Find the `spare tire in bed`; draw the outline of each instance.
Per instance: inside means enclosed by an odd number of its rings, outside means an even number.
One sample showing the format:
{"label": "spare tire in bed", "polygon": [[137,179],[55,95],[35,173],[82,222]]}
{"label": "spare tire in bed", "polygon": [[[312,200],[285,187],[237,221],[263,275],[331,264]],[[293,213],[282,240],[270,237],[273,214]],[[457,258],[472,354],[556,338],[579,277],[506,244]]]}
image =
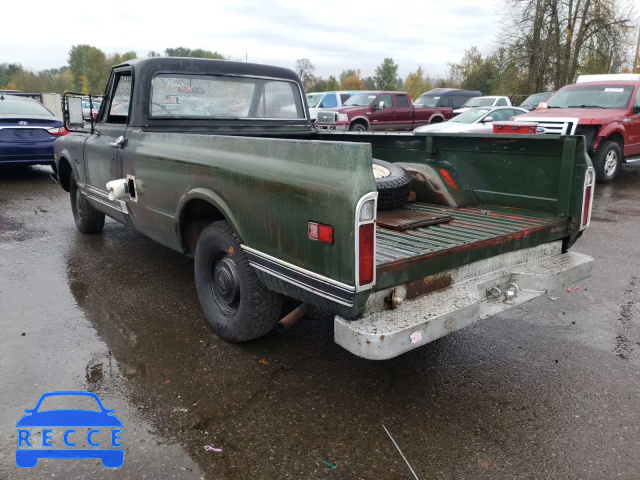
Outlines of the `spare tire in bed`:
{"label": "spare tire in bed", "polygon": [[378,201],[377,206],[378,210],[389,210],[397,208],[404,204],[408,201],[411,190],[411,177],[409,173],[402,168],[391,163],[373,158],[373,170],[378,192]]}

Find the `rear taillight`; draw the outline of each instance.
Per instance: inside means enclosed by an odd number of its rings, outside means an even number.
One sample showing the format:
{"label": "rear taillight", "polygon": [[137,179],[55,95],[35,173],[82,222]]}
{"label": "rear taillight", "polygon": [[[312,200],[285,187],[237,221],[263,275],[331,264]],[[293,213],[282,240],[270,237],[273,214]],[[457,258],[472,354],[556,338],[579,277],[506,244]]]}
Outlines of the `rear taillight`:
{"label": "rear taillight", "polygon": [[65,127],[53,127],[55,128],[50,128],[46,131],[52,135],[59,136],[63,136],[68,134],[68,132]]}
{"label": "rear taillight", "polygon": [[368,224],[359,226],[359,285],[361,286],[369,284],[373,282],[374,270],[374,226],[373,222]]}
{"label": "rear taillight", "polygon": [[592,204],[593,194],[595,183],[595,172],[592,168],[588,168],[585,177],[581,222],[580,231],[588,227],[590,223],[592,208]]}
{"label": "rear taillight", "polygon": [[376,214],[377,192],[373,192],[362,197],[358,204],[356,211],[356,258],[357,262],[356,269],[357,274],[356,283],[356,290],[358,291],[370,288],[375,284],[375,228]]}
{"label": "rear taillight", "polygon": [[584,205],[582,221],[582,226],[585,227],[588,225],[589,221],[591,202],[592,191],[592,187],[588,186],[585,190],[584,199]]}

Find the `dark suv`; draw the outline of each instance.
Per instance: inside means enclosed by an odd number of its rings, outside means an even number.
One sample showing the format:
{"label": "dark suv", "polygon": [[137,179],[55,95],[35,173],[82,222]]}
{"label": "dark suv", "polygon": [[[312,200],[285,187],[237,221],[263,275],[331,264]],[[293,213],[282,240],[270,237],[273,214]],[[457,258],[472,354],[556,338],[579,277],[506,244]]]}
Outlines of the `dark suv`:
{"label": "dark suv", "polygon": [[471,98],[482,96],[483,92],[448,88],[436,88],[422,94],[413,104],[417,107],[442,107],[456,109],[460,108]]}

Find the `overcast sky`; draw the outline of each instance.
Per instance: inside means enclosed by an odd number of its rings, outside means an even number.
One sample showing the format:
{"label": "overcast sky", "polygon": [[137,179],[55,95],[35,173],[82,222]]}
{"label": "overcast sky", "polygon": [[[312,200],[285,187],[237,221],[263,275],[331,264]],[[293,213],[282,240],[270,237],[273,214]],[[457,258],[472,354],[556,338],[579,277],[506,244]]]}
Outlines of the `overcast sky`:
{"label": "overcast sky", "polygon": [[17,62],[32,70],[65,66],[70,47],[75,44],[87,43],[110,53],[134,50],[142,57],[150,50],[162,51],[166,48],[180,46],[218,51],[234,60],[248,57],[249,61],[293,68],[296,58],[309,58],[316,68],[316,75],[337,75],[346,68],[360,69],[363,76],[373,75],[375,67],[386,57],[392,57],[399,66],[398,74],[404,78],[421,64],[432,77],[444,74],[447,62],[459,60],[466,49],[474,45],[484,52],[489,51],[499,26],[497,14],[500,0],[438,0],[375,2],[353,2],[326,0],[311,2],[284,0],[179,1],[147,3],[119,0],[96,4],[87,3],[79,4],[32,0],[28,5],[29,14],[21,2],[2,2],[2,27],[0,31],[0,63]]}

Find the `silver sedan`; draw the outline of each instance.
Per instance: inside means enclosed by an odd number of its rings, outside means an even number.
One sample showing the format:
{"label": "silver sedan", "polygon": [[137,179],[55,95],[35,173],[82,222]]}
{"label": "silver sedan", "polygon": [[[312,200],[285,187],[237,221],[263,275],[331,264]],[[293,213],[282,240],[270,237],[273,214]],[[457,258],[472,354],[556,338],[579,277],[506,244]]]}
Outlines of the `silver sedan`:
{"label": "silver sedan", "polygon": [[528,112],[528,110],[518,107],[510,107],[483,107],[473,108],[445,122],[433,124],[417,127],[413,132],[431,132],[454,133],[493,133],[493,122],[507,121],[511,118]]}

